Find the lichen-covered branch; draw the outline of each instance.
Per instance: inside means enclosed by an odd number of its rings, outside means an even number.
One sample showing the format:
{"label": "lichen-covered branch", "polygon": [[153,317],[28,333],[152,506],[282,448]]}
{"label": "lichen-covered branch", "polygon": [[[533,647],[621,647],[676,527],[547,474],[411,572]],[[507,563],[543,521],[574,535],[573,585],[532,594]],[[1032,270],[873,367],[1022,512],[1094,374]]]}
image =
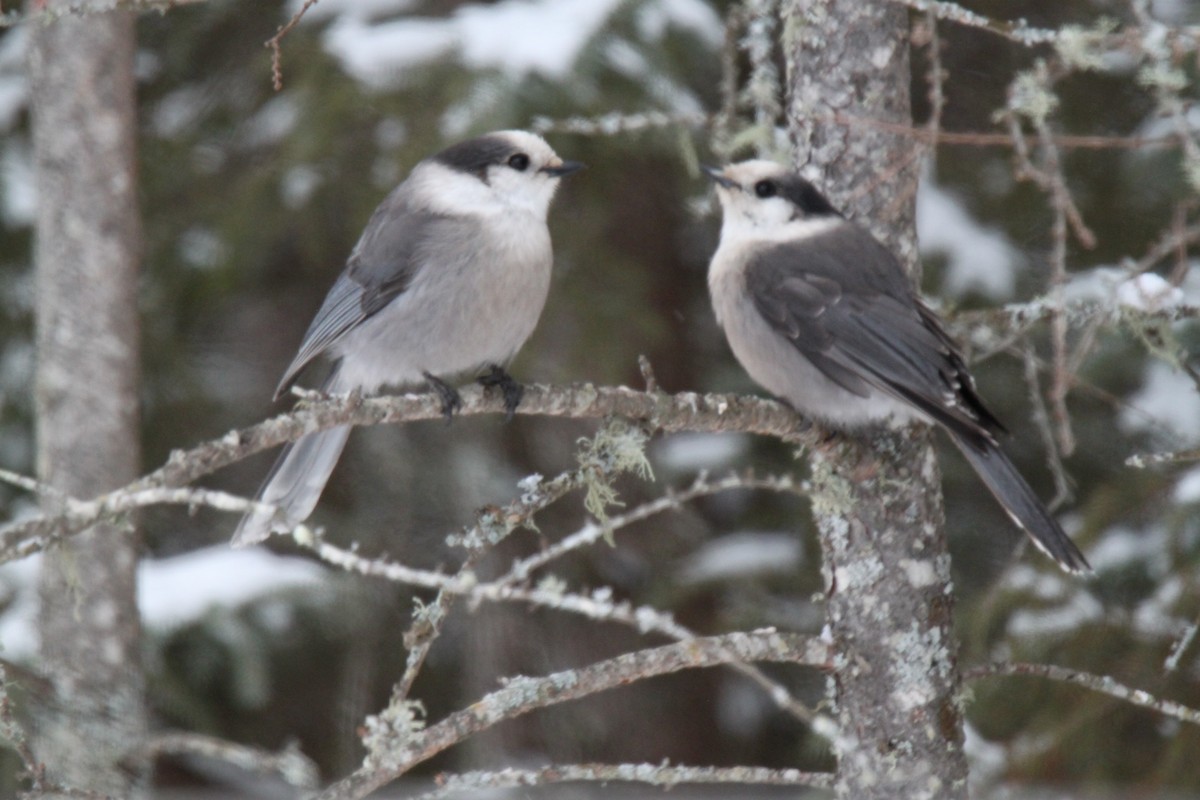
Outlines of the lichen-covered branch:
{"label": "lichen-covered branch", "polygon": [[436,780],[441,788],[417,796],[411,800],[440,800],[462,794],[509,788],[538,787],[563,783],[596,783],[629,782],[669,789],[679,785],[798,786],[826,788],[832,785],[832,775],[791,769],[771,769],[759,767],[708,767],[673,765],[665,762],[657,764],[566,764],[536,769],[510,769],[439,774]]}
{"label": "lichen-covered branch", "polygon": [[[440,399],[434,394],[407,394],[366,398],[342,397],[302,402],[295,410],[247,428],[235,431],[185,451],[174,451],[163,466],[127,486],[88,502],[89,515],[80,516],[66,510],[0,526],[0,564],[45,548],[51,542],[75,534],[127,503],[121,497],[154,488],[183,486],[263,450],[294,440],[314,431],[344,424],[360,425],[397,424],[441,417]],[[641,392],[622,387],[597,387],[589,383],[558,387],[528,385],[518,414],[595,419],[615,416],[644,423],[649,430],[752,433],[773,436],[794,444],[811,444],[820,440],[820,432],[778,402],[749,396],[683,393]],[[502,398],[472,385],[461,390],[463,415],[504,413]]]}
{"label": "lichen-covered branch", "polygon": [[986,665],[967,670],[964,674],[964,680],[971,681],[986,678],[1020,676],[1034,676],[1081,686],[1194,725],[1200,725],[1200,711],[1170,700],[1158,698],[1145,691],[1126,686],[1109,677],[1053,665],[1016,662]]}
{"label": "lichen-covered branch", "polygon": [[768,631],[700,638],[631,653],[573,670],[567,670],[538,678],[518,677],[507,681],[505,686],[426,729],[415,723],[405,730],[392,728],[383,736],[365,741],[369,753],[365,764],[355,773],[325,789],[319,800],[345,800],[362,797],[408,772],[412,768],[465,739],[499,723],[533,711],[619,687],[640,680],[684,670],[741,662],[809,663],[814,660],[810,648],[825,649],[807,637]]}
{"label": "lichen-covered branch", "polygon": [[279,776],[290,785],[302,789],[315,789],[319,784],[319,774],[316,765],[300,751],[295,742],[290,743],[277,753],[199,734],[187,732],[167,732],[154,735],[131,755],[131,761],[153,760],[168,755],[180,755],[199,756],[220,761],[254,773]]}

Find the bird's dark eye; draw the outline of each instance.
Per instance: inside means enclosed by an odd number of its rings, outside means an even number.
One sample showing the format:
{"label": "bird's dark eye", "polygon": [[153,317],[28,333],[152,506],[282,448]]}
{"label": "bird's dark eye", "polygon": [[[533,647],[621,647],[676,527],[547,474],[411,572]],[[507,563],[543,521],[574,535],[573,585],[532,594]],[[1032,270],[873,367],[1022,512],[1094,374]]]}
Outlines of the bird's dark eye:
{"label": "bird's dark eye", "polygon": [[518,171],[523,171],[527,169],[530,164],[530,159],[525,153],[518,153],[509,157],[507,162],[510,167]]}
{"label": "bird's dark eye", "polygon": [[769,198],[777,195],[777,186],[771,181],[767,180],[763,180],[756,183],[754,187],[755,193],[759,198]]}

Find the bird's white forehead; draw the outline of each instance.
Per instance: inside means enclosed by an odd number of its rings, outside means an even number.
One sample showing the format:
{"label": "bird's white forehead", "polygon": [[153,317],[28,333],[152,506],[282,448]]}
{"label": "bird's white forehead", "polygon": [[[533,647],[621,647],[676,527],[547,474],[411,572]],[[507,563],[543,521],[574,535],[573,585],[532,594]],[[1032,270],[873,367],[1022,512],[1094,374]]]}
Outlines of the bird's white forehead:
{"label": "bird's white forehead", "polygon": [[537,162],[544,163],[558,159],[557,155],[548,143],[540,136],[531,132],[522,130],[506,130],[496,132],[496,135],[506,139]]}
{"label": "bird's white forehead", "polygon": [[765,179],[777,179],[787,176],[790,172],[787,167],[772,161],[761,159],[752,159],[729,165],[722,171],[726,177],[740,184],[744,187]]}

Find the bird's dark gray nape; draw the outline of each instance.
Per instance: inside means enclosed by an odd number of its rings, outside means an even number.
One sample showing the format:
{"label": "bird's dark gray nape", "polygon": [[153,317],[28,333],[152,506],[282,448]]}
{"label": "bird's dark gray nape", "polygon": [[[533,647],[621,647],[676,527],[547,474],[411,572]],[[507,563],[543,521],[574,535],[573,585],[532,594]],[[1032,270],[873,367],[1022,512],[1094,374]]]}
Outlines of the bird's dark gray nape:
{"label": "bird's dark gray nape", "polygon": [[806,216],[843,216],[813,184],[795,173],[787,173],[772,180],[777,184],[779,194],[787,199],[803,211]]}
{"label": "bird's dark gray nape", "polygon": [[504,163],[510,156],[519,150],[513,143],[504,137],[493,134],[487,134],[455,144],[434,156],[433,160],[455,170],[475,175],[482,180],[486,180],[487,167]]}

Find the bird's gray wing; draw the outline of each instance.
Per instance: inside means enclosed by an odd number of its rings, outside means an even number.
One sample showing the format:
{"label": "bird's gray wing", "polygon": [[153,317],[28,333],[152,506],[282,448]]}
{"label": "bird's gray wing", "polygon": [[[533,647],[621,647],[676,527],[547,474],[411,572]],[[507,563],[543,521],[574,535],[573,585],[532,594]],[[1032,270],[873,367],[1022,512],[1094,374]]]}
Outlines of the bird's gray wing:
{"label": "bird's gray wing", "polygon": [[979,400],[961,356],[935,316],[919,302],[896,258],[864,230],[846,224],[814,238],[767,247],[748,263],[745,282],[757,309],[774,330],[791,342],[811,363],[832,381],[856,395],[866,396],[872,387],[903,400],[960,435],[979,442],[1000,426]]}
{"label": "bird's gray wing", "polygon": [[420,256],[433,230],[445,217],[410,206],[402,184],[375,211],[350,257],[346,267],[329,292],[306,332],[299,350],[284,374],[276,391],[276,399],[286,392],[304,368],[348,332],[385,307],[410,286],[422,263]]}

